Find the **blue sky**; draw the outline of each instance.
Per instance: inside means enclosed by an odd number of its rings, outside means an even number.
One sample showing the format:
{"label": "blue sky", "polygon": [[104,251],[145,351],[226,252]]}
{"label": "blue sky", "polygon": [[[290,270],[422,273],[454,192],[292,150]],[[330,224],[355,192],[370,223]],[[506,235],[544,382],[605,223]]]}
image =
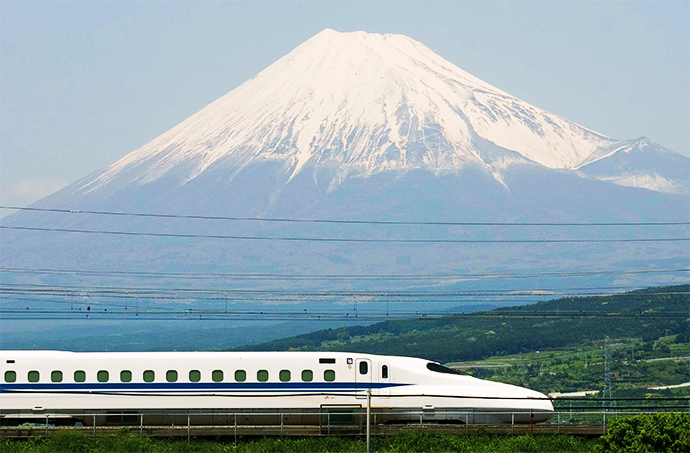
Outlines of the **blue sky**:
{"label": "blue sky", "polygon": [[0,204],[27,205],[57,189],[87,175],[143,145],[246,80],[324,28],[346,31],[362,31],[407,34],[472,74],[528,102],[611,137],[626,139],[645,136],[681,154],[690,155],[690,2],[686,1],[507,1],[306,2],[96,1],[1,1],[0,6]]}

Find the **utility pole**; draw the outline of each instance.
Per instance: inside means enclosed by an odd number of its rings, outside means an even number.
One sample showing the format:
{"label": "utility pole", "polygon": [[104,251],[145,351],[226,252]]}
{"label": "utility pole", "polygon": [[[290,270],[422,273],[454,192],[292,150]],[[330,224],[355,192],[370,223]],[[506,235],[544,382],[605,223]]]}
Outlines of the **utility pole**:
{"label": "utility pole", "polygon": [[370,387],[367,391],[367,395],[366,422],[366,449],[367,453],[370,453],[370,416],[371,398],[372,392]]}

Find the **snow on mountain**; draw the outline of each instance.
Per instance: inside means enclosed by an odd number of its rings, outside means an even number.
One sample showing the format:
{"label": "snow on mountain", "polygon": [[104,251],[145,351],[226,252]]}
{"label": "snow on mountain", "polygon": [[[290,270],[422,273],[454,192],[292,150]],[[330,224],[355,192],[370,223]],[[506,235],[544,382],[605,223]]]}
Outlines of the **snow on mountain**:
{"label": "snow on mountain", "polygon": [[608,153],[596,160],[586,163],[579,167],[580,171],[595,178],[624,186],[644,188],[659,192],[667,193],[690,194],[690,159],[652,142],[646,136],[638,139],[614,143],[609,149]]}
{"label": "snow on mountain", "polygon": [[[328,169],[330,176],[326,190],[332,190],[350,176],[367,176],[390,171],[405,172],[418,169],[429,170],[436,174],[456,172],[468,164],[479,164],[502,183],[505,168],[517,162],[532,162],[551,169],[578,169],[607,156],[619,142],[524,102],[484,82],[437,55],[424,45],[405,36],[359,32],[341,33],[326,28],[251,79],[144,146],[81,182],[71,190],[83,195],[110,184],[110,191],[133,184],[147,184],[166,176],[174,176],[180,185],[195,179],[210,168],[220,166],[229,169],[228,179],[252,163],[271,162],[279,164],[287,182],[307,168]],[[621,184],[659,189],[659,185],[613,173],[601,178]],[[671,183],[664,191],[682,187],[683,183]]]}

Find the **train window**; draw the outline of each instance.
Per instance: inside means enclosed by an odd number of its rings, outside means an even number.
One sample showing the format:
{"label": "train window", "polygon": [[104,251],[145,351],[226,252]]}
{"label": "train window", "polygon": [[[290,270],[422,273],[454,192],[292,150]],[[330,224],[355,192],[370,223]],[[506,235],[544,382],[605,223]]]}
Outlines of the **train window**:
{"label": "train window", "polygon": [[190,382],[199,382],[201,379],[201,374],[199,370],[191,370],[189,373],[189,378]]}
{"label": "train window", "polygon": [[364,375],[368,373],[368,362],[364,360],[362,360],[359,364],[359,370],[360,374]]}
{"label": "train window", "polygon": [[166,373],[166,380],[169,382],[176,382],[178,379],[178,375],[177,371],[173,370],[168,370]]}
{"label": "train window", "polygon": [[388,366],[386,365],[382,365],[381,373],[381,377],[384,379],[387,379],[388,377]]}
{"label": "train window", "polygon": [[97,378],[98,382],[108,382],[109,378],[109,374],[108,371],[104,370],[100,370],[97,374]]}
{"label": "train window", "polygon": [[426,366],[428,370],[439,373],[453,374],[458,375],[462,375],[464,374],[454,369],[449,368],[434,362],[429,362]]}
{"label": "train window", "polygon": [[132,372],[128,370],[122,370],[120,373],[120,378],[121,382],[131,382],[132,378]]}
{"label": "train window", "polygon": [[311,382],[313,379],[313,372],[310,370],[303,370],[302,373],[302,380],[305,382]]}
{"label": "train window", "polygon": [[291,372],[288,370],[281,370],[279,374],[279,378],[281,382],[289,382],[291,379]]}
{"label": "train window", "polygon": [[143,372],[143,380],[146,382],[153,382],[155,378],[155,374],[153,370],[147,370]]}
{"label": "train window", "polygon": [[39,372],[34,370],[28,372],[28,381],[31,382],[38,382],[39,380]]}
{"label": "train window", "polygon": [[324,373],[324,380],[328,382],[336,381],[335,380],[335,371],[333,370],[325,370]]}
{"label": "train window", "polygon": [[85,372],[81,370],[78,370],[74,372],[74,381],[77,382],[85,382],[86,378],[86,376]]}
{"label": "train window", "polygon": [[16,382],[16,372],[14,371],[6,371],[4,376],[5,382],[12,383],[12,382]]}
{"label": "train window", "polygon": [[63,378],[63,374],[61,371],[55,370],[51,372],[51,381],[54,382],[62,382]]}
{"label": "train window", "polygon": [[320,364],[334,364],[336,363],[336,359],[334,358],[320,358],[319,361]]}
{"label": "train window", "polygon": [[268,381],[269,377],[269,374],[267,370],[259,370],[257,373],[257,380],[261,382],[265,382]]}
{"label": "train window", "polygon": [[242,382],[246,381],[246,371],[242,370],[236,370],[235,375],[235,381],[238,382]]}
{"label": "train window", "polygon": [[222,370],[214,370],[212,373],[212,380],[215,382],[219,382],[223,381],[224,374]]}

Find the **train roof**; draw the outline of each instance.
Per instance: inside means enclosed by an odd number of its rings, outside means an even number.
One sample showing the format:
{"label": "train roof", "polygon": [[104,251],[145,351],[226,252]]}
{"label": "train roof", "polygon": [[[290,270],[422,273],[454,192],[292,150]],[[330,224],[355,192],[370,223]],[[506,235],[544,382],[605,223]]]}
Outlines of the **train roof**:
{"label": "train roof", "polygon": [[162,351],[128,352],[124,351],[110,352],[106,351],[98,352],[80,352],[56,350],[0,350],[0,356],[11,358],[28,357],[32,358],[61,356],[65,357],[90,356],[90,357],[107,356],[111,358],[128,357],[145,358],[164,357],[169,358],[173,357],[182,359],[187,358],[217,358],[221,356],[229,357],[266,359],[272,357],[283,357],[287,355],[292,357],[305,359],[312,358],[366,358],[380,360],[406,361],[407,360],[428,362],[429,360],[410,357],[381,355],[352,352],[323,352],[301,351],[179,351]]}

